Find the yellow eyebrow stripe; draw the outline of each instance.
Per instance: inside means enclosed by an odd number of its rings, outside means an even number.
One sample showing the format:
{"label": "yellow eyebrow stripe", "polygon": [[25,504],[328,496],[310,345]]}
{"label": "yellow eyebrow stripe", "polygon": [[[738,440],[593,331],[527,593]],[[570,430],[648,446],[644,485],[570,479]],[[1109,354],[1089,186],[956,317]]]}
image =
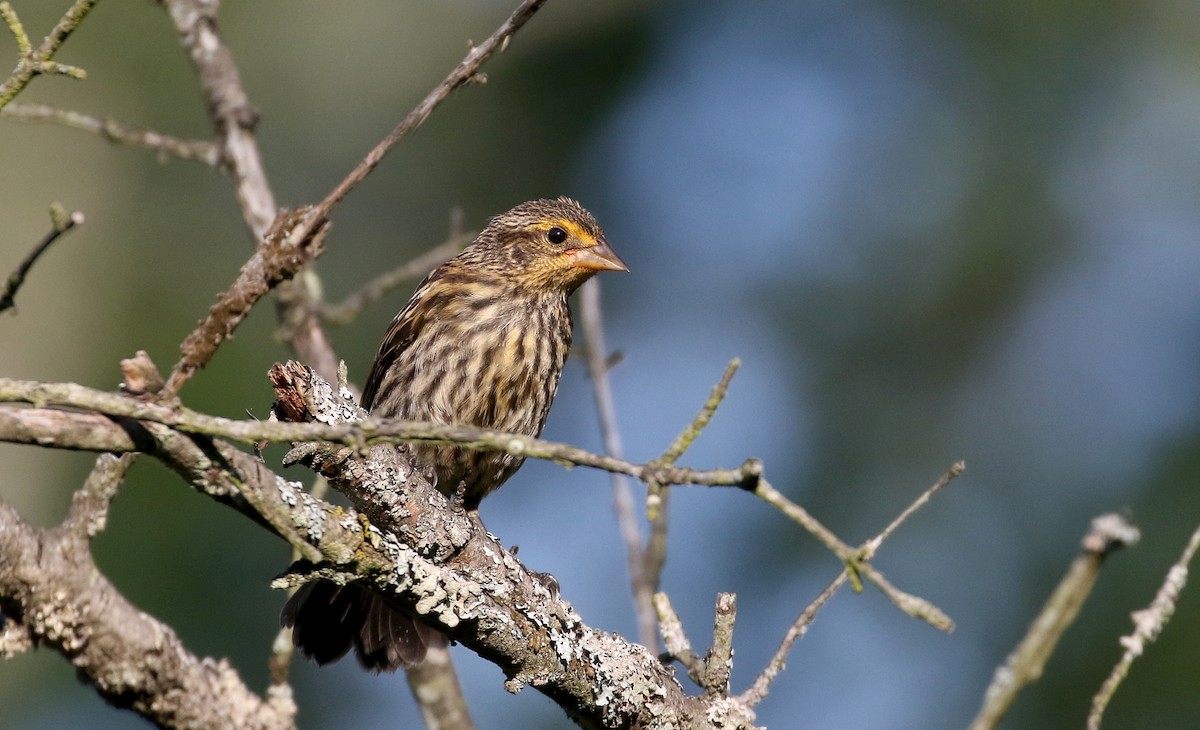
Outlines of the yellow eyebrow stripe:
{"label": "yellow eyebrow stripe", "polygon": [[567,231],[571,237],[582,242],[584,246],[593,246],[599,243],[590,232],[571,220],[563,219],[552,219],[540,223],[536,226],[537,230],[546,231],[553,227],[560,227]]}

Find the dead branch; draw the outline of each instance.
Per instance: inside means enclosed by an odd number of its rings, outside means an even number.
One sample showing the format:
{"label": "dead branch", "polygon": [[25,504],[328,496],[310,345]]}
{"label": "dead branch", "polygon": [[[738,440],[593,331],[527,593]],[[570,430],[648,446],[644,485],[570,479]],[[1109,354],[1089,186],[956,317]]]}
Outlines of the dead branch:
{"label": "dead branch", "polygon": [[222,729],[231,727],[272,729],[294,727],[295,708],[290,696],[265,701],[253,693],[226,661],[197,657],[186,648],[171,628],[130,604],[96,567],[82,535],[69,529],[36,530],[25,524],[9,505],[0,500],[0,607],[14,628],[5,627],[6,635],[20,627],[32,645],[49,647],[63,655],[78,669],[81,677],[114,706],[127,707],[160,726]]}
{"label": "dead branch", "polygon": [[1040,679],[1044,668],[1059,640],[1078,615],[1080,609],[1093,588],[1103,561],[1111,552],[1123,546],[1135,544],[1139,538],[1138,531],[1123,517],[1117,514],[1107,514],[1093,519],[1091,528],[1081,541],[1083,552],[1075,559],[1049,599],[1007,661],[999,667],[985,693],[983,705],[971,725],[971,730],[987,730],[996,726],[1024,687]]}

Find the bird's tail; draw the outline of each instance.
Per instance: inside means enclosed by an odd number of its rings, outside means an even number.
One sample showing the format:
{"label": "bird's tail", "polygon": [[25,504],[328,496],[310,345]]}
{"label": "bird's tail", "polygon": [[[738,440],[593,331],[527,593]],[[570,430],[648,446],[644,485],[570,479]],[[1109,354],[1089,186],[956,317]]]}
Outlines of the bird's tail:
{"label": "bird's tail", "polygon": [[338,661],[353,645],[358,660],[366,669],[377,672],[391,672],[401,668],[409,668],[423,661],[430,646],[446,646],[448,638],[436,630],[416,621],[409,615],[387,603],[382,597],[354,584],[338,585],[330,581],[316,580],[303,585],[286,603],[281,616],[281,624],[293,628],[293,643],[303,654],[321,665]]}

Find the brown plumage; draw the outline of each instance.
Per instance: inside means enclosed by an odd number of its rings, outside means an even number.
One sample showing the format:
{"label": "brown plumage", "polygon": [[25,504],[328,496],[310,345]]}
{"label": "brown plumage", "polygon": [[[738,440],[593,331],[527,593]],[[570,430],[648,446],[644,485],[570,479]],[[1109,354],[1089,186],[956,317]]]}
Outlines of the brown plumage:
{"label": "brown plumage", "polygon": [[[364,387],[362,405],[377,416],[483,427],[538,436],[543,428],[570,346],[573,327],[567,297],[598,270],[628,270],[608,246],[596,220],[574,200],[561,198],[526,202],[494,218],[470,247],[429,274],[387,330]],[[355,585],[342,586],[316,580],[303,586],[285,606],[282,621],[292,627],[294,644],[320,665],[338,660],[352,645],[365,668],[389,672],[421,662],[430,643],[446,641],[442,635],[388,605],[381,597]],[[417,460],[433,469],[438,489],[472,511],[521,466],[523,459],[514,455],[419,443],[412,448]]]}

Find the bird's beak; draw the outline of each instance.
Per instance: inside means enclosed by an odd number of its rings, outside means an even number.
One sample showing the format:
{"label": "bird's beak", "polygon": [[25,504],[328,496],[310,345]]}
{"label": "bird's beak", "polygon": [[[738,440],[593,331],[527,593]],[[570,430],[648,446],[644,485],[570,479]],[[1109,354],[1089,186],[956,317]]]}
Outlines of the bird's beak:
{"label": "bird's beak", "polygon": [[605,270],[629,272],[628,268],[606,243],[602,243],[585,248],[571,249],[563,253],[574,267],[583,269],[600,271]]}

